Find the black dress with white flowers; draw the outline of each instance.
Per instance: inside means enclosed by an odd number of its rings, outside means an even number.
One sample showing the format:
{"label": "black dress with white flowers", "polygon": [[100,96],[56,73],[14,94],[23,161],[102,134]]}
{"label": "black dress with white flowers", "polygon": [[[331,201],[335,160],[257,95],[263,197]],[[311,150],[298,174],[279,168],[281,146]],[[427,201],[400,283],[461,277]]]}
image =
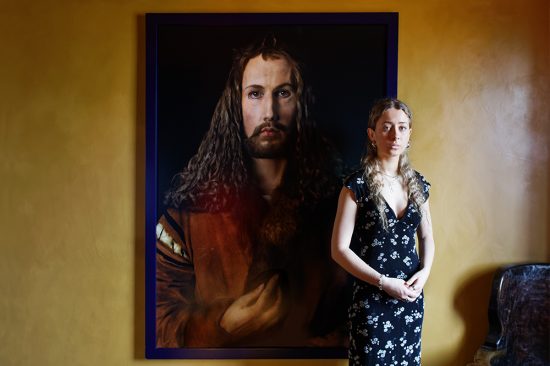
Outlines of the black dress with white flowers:
{"label": "black dress with white flowers", "polygon": [[[354,279],[352,303],[349,308],[350,332],[350,342],[349,355],[350,365],[373,366],[395,365],[404,366],[420,365],[421,334],[424,306],[424,298],[422,293],[414,302],[406,302],[395,299],[376,287],[360,280]],[[360,258],[377,271],[387,276],[406,280],[420,269],[420,261],[416,250],[415,237],[416,231],[421,219],[420,213],[410,201],[402,217],[398,218],[386,202],[386,212],[389,230],[384,229],[368,186],[362,177],[363,171],[359,171],[348,177],[344,183],[354,194],[358,208],[351,247]],[[416,173],[426,198],[428,198],[430,185],[417,171]]]}

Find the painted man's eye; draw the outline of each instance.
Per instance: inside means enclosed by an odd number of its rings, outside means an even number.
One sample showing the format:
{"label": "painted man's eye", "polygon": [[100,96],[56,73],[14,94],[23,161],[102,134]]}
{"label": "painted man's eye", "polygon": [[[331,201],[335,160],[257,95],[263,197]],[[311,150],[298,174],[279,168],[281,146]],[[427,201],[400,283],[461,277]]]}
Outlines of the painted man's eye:
{"label": "painted man's eye", "polygon": [[248,98],[251,99],[257,99],[261,97],[262,96],[261,92],[257,91],[250,91],[248,94]]}
{"label": "painted man's eye", "polygon": [[277,94],[279,97],[286,98],[290,97],[292,95],[291,91],[290,91],[286,89],[282,89],[277,91]]}

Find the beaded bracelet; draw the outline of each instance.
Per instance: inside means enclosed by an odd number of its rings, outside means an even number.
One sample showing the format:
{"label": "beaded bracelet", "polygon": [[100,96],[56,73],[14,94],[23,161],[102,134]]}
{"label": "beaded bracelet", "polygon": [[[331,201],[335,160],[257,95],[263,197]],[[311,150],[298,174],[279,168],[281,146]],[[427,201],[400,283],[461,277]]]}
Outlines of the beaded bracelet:
{"label": "beaded bracelet", "polygon": [[387,276],[383,275],[385,274],[380,274],[379,280],[378,282],[378,286],[379,290],[383,290],[382,279]]}

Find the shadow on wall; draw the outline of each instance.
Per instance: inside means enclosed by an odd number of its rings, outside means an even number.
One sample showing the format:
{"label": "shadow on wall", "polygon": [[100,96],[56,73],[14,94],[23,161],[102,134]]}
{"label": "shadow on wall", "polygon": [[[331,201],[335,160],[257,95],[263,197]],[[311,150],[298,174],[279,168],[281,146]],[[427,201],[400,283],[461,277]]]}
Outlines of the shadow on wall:
{"label": "shadow on wall", "polygon": [[491,292],[492,282],[494,274],[499,266],[490,267],[479,268],[471,270],[471,274],[458,285],[455,294],[453,303],[455,311],[460,315],[464,328],[462,338],[457,345],[452,347],[452,350],[440,350],[430,355],[423,354],[423,362],[428,365],[445,366],[464,366],[473,361],[477,349],[483,344],[488,331],[488,308]]}
{"label": "shadow on wall", "polygon": [[145,116],[145,15],[139,15],[136,22],[137,40],[136,70],[137,74],[136,100],[135,149],[135,175],[134,200],[135,204],[134,217],[134,331],[134,359],[145,359],[145,234],[144,230],[145,226]]}
{"label": "shadow on wall", "polygon": [[450,356],[447,361],[440,364],[462,366],[473,361],[474,356],[478,348],[483,344],[488,331],[488,308],[493,277],[499,266],[494,267],[474,270],[472,275],[467,279],[458,287],[454,300],[454,307],[463,320],[464,328],[463,337],[457,349],[457,354]]}

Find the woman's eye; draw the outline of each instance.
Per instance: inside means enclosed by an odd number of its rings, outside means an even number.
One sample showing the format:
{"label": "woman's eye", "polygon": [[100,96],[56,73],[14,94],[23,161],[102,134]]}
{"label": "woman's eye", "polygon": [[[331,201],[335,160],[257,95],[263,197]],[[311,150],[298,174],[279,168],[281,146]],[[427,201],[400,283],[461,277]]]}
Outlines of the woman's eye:
{"label": "woman's eye", "polygon": [[406,131],[407,129],[408,128],[404,126],[400,126],[400,131]]}

